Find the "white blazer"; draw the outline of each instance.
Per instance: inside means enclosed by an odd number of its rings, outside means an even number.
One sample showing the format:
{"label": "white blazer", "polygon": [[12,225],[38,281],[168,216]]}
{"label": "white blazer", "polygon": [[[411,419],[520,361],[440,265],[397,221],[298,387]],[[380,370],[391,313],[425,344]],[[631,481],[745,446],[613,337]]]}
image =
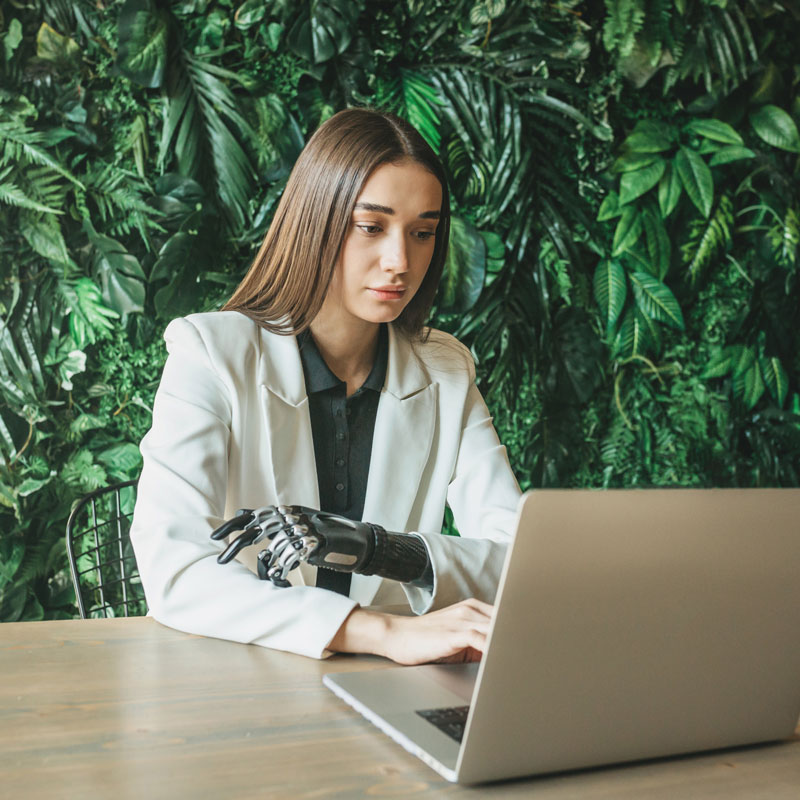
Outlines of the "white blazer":
{"label": "white blazer", "polygon": [[[387,531],[419,533],[428,548],[435,578],[432,592],[372,576],[353,575],[350,598],[315,586],[316,569],[306,564],[290,573],[291,587],[282,589],[255,576],[256,554],[264,544],[245,548],[235,561],[223,566],[215,562],[222,546],[208,535],[239,509],[282,503],[320,507],[307,395],[296,337],[270,333],[239,312],[210,312],[173,320],[164,333],[169,354],[155,400],[152,427],[141,442],[143,461],[131,536],[151,615],[164,624],[191,633],[262,645],[319,658],[330,654],[326,647],[356,605],[407,603],[419,614],[471,597],[493,602],[520,492],[484,402],[474,382],[475,368],[468,350],[448,334],[434,330],[425,344],[412,344],[390,324],[387,373],[377,411],[363,519],[383,526]],[[440,535],[446,503],[450,506],[462,538]]]}

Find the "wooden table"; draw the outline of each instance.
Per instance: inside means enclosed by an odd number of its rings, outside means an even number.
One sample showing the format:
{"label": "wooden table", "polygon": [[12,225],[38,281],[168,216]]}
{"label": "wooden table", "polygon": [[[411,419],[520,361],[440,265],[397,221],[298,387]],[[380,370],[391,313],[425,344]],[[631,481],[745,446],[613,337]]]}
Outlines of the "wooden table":
{"label": "wooden table", "polygon": [[382,668],[390,663],[378,658],[340,656],[324,661],[175,632],[148,618],[0,624],[0,797],[30,800],[41,798],[179,798],[395,798],[436,797],[639,800],[699,799],[796,800],[800,797],[800,736],[786,743],[470,788],[451,785],[372,726],[321,685],[324,672]]}

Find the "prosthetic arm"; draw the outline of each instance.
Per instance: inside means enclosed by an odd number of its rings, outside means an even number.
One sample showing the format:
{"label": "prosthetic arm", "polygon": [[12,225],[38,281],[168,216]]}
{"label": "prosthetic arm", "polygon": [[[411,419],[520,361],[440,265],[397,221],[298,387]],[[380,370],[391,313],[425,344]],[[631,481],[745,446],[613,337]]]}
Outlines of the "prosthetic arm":
{"label": "prosthetic arm", "polygon": [[279,587],[290,586],[286,575],[303,561],[317,567],[382,577],[432,587],[432,574],[427,549],[421,538],[413,534],[388,533],[379,525],[356,521],[337,515],[302,506],[280,505],[238,510],[235,516],[211,533],[211,539],[221,540],[238,531],[242,531],[217,558],[218,564],[228,563],[245,547],[267,540],[267,546],[258,553],[258,575]]}

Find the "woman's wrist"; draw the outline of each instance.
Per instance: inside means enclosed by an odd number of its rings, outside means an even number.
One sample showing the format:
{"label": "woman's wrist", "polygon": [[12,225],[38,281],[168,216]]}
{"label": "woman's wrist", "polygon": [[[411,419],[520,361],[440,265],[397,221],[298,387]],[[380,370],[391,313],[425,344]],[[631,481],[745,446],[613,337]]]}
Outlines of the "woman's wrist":
{"label": "woman's wrist", "polygon": [[328,645],[328,649],[336,652],[386,655],[385,648],[391,615],[367,610],[357,606],[347,617]]}

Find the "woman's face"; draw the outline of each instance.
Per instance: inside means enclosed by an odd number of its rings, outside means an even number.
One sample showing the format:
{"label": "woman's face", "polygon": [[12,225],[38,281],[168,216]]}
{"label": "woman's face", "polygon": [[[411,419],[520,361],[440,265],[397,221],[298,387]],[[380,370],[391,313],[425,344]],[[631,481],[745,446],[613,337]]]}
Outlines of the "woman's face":
{"label": "woman's face", "polygon": [[372,172],[358,197],[336,269],[323,305],[323,311],[336,314],[343,321],[342,315],[373,323],[390,322],[397,318],[418,290],[425,276],[433,254],[442,200],[442,187],[437,178],[422,165],[414,161],[407,160],[396,164],[383,164]]}

